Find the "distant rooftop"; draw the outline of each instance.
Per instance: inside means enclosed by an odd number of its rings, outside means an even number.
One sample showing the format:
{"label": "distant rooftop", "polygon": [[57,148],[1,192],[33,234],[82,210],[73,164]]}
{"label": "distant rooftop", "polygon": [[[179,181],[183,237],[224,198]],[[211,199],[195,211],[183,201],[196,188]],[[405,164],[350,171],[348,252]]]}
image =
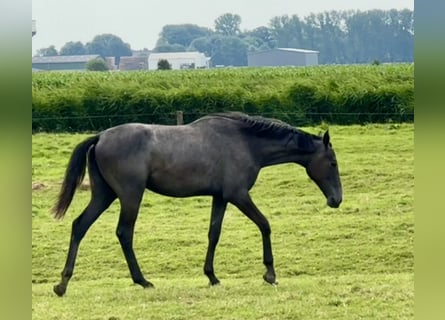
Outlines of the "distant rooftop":
{"label": "distant rooftop", "polygon": [[42,56],[32,57],[32,63],[64,63],[83,62],[87,62],[93,59],[100,57],[100,55],[95,54],[93,55],[78,55],[56,56]]}
{"label": "distant rooftop", "polygon": [[204,55],[204,54],[197,51],[188,51],[184,52],[162,52],[150,53],[149,57],[154,58],[159,57],[168,59],[183,58],[193,58],[197,56],[198,55]]}
{"label": "distant rooftop", "polygon": [[289,51],[305,53],[319,53],[319,51],[303,49],[291,48],[277,48],[278,50]]}
{"label": "distant rooftop", "polygon": [[257,51],[247,53],[250,55],[260,54],[265,52],[276,51],[285,51],[303,53],[319,53],[319,51],[303,49],[291,48],[275,48],[266,50],[262,51]]}

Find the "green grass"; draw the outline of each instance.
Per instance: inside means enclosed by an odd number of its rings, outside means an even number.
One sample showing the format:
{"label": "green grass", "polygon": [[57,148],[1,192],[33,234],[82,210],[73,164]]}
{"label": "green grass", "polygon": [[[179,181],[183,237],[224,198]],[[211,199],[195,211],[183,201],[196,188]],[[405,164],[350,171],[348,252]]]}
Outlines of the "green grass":
{"label": "green grass", "polygon": [[[167,198],[147,191],[136,226],[134,245],[143,273],[157,288],[145,290],[133,284],[115,233],[119,207],[116,202],[93,225],[81,244],[74,274],[65,297],[59,298],[52,291],[52,286],[58,282],[65,261],[72,221],[89,201],[89,190],[79,190],[64,220],[58,223],[48,214],[58,191],[69,156],[74,147],[86,134],[33,134],[32,180],[37,189],[33,191],[32,276],[32,319],[372,319],[413,319],[414,275],[413,243],[414,233],[413,195],[414,175],[414,124],[389,124],[360,126],[330,126],[331,139],[336,150],[344,189],[344,201],[339,209],[328,208],[320,191],[309,179],[301,167],[288,164],[263,169],[251,193],[254,200],[270,221],[278,287],[267,285],[262,280],[263,273],[261,239],[258,229],[232,205],[228,207],[215,260],[215,271],[223,285],[210,288],[202,270],[207,244],[207,231],[210,212],[210,198],[202,197],[183,199]],[[309,132],[318,133],[321,128],[307,128]]]}

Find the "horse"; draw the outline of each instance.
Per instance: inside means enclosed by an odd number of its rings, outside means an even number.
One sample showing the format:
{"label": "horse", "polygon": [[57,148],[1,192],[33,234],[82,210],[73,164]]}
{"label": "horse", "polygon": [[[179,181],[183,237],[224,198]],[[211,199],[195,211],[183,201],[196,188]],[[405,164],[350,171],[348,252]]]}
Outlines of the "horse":
{"label": "horse", "polygon": [[249,193],[263,167],[287,163],[295,163],[305,168],[308,176],[314,181],[326,198],[328,207],[338,208],[342,200],[342,188],[337,161],[328,130],[321,136],[313,135],[279,120],[256,116],[251,116],[238,112],[226,112],[206,115],[188,124],[172,125],[129,123],[114,126],[86,139],[75,147],[70,157],[58,197],[52,211],[56,219],[63,218],[74,196],[76,190],[83,181],[87,165],[90,180],[91,198],[87,206],[72,224],[70,242],[65,265],[61,275],[61,281],[52,288],[59,297],[64,295],[73,272],[79,244],[90,227],[107,208],[118,198],[120,203],[120,213],[116,233],[125,257],[133,282],[145,288],[154,287],[152,283],[144,278],[133,249],[134,228],[145,189],[170,197],[212,196],[207,252],[204,265],[204,273],[208,278],[211,286],[220,284],[220,280],[215,276],[213,263],[215,251],[220,235],[224,215],[228,203],[233,204],[258,227],[262,237],[263,253],[263,263],[267,269],[262,278],[271,285],[277,284],[270,237],[271,229],[268,220],[257,207]]}

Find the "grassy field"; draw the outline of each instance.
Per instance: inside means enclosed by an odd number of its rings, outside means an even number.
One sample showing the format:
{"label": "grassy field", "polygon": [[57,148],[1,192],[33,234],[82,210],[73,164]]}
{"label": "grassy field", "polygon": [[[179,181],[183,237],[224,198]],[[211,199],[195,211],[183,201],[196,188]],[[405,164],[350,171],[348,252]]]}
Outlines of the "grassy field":
{"label": "grassy field", "polygon": [[[52,291],[53,285],[57,283],[65,261],[72,221],[89,201],[89,190],[79,190],[64,220],[58,223],[48,212],[56,197],[69,156],[74,146],[84,138],[86,134],[33,134],[32,180],[33,184],[32,283],[32,319],[337,319],[414,319],[414,266],[413,249],[414,227],[413,201],[414,173],[414,124],[389,124],[358,126],[330,126],[331,139],[336,150],[344,189],[344,201],[339,209],[328,208],[320,191],[309,179],[301,167],[289,164],[263,169],[251,193],[258,206],[269,219],[272,229],[272,243],[279,286],[266,285],[262,279],[264,271],[260,233],[253,224],[234,207],[229,206],[215,259],[215,271],[223,285],[210,288],[202,270],[205,256],[210,209],[210,198],[173,199],[147,192],[136,224],[135,251],[146,278],[155,284],[155,289],[144,289],[133,284],[115,233],[119,208],[117,202],[101,216],[88,232],[81,245],[75,271],[65,297],[59,298]],[[311,127],[308,131],[318,133],[320,128]]]}

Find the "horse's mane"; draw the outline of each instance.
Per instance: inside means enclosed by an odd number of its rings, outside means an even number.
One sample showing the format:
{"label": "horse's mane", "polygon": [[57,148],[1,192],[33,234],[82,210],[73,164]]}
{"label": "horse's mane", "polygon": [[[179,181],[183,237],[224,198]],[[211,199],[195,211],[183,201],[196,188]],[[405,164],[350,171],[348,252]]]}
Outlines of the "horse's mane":
{"label": "horse's mane", "polygon": [[219,113],[211,114],[210,117],[218,117],[225,118],[240,122],[243,126],[243,129],[258,136],[267,136],[278,139],[292,136],[296,141],[300,150],[306,152],[313,152],[315,148],[314,140],[320,140],[321,137],[308,133],[300,129],[294,127],[280,120],[276,119],[259,116],[252,116],[239,112],[229,112],[227,113]]}

